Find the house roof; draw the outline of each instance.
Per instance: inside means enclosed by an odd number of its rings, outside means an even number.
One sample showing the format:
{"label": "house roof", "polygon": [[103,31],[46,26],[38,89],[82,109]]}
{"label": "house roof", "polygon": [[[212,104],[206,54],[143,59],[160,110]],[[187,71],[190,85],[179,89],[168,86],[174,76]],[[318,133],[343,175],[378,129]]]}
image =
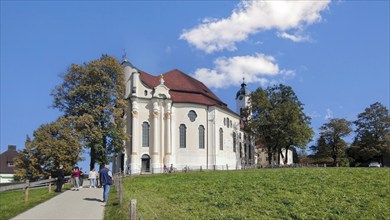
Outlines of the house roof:
{"label": "house roof", "polygon": [[12,166],[8,166],[9,162],[13,162],[17,155],[17,153],[16,149],[10,149],[10,147],[7,151],[3,152],[0,156],[0,173],[5,174],[13,174],[14,172],[14,167]]}
{"label": "house roof", "polygon": [[[175,69],[170,71],[163,74],[164,83],[170,90],[169,92],[174,103],[188,103],[203,104],[209,106],[217,106],[236,114],[236,113],[230,110],[225,103],[220,100],[214,93],[201,82],[182,72],[179,70]],[[160,84],[160,80],[161,76],[154,76],[147,73],[143,71],[139,71],[140,73],[140,78],[143,83],[149,87],[153,88]]]}

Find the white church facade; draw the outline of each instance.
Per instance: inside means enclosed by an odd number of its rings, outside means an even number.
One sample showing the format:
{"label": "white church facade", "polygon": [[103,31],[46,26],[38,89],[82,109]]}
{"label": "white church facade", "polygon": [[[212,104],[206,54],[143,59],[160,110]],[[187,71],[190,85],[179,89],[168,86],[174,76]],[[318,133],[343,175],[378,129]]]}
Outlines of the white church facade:
{"label": "white church facade", "polygon": [[[240,169],[244,166],[254,165],[256,161],[254,139],[242,132],[242,121],[240,115],[232,110],[201,82],[176,69],[157,76],[151,75],[136,68],[125,60],[122,64],[124,69],[126,88],[125,97],[128,102],[128,108],[125,115],[126,129],[129,139],[125,144],[125,150],[113,160],[113,172],[125,171],[129,174],[138,174],[144,172],[158,173],[163,172],[164,165],[174,167],[179,170],[188,167],[192,169]],[[237,94],[237,113],[248,104],[249,94],[244,83]]]}

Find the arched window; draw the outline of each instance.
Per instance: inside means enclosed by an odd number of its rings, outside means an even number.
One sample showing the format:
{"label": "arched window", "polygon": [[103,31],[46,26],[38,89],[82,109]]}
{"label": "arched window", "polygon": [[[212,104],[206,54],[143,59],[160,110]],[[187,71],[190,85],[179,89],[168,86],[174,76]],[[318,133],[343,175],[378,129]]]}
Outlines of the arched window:
{"label": "arched window", "polygon": [[236,134],[237,133],[233,132],[233,152],[236,152]]}
{"label": "arched window", "polygon": [[179,144],[180,142],[180,148],[186,148],[186,126],[183,124],[182,123],[179,127],[179,135],[180,139]]}
{"label": "arched window", "polygon": [[200,125],[198,129],[199,131],[199,147],[200,149],[204,149],[205,147],[205,129],[203,125]]}
{"label": "arched window", "polygon": [[242,157],[242,143],[240,141],[239,145],[240,157],[241,159]]}
{"label": "arched window", "polygon": [[142,146],[145,147],[149,147],[149,130],[150,126],[148,122],[143,122],[142,127]]}
{"label": "arched window", "polygon": [[219,133],[219,138],[220,146],[220,150],[223,150],[223,130],[224,129],[220,128]]}
{"label": "arched window", "polygon": [[229,124],[230,120],[231,119],[227,118],[227,126],[229,129]]}

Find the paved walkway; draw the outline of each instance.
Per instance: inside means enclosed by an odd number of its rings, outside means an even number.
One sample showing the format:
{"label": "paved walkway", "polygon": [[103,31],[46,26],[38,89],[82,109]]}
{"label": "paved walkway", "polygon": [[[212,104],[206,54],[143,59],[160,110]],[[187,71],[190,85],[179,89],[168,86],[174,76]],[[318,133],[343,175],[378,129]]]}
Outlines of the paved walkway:
{"label": "paved walkway", "polygon": [[[27,219],[32,219],[36,220],[47,219],[53,220],[58,219],[78,219],[99,220],[103,219],[104,211],[104,207],[105,203],[102,202],[103,188],[88,188],[85,185],[84,188],[81,188],[77,191],[68,190],[43,203],[42,203],[31,209],[13,218],[14,219],[22,220]],[[88,184],[90,182],[87,180]]]}

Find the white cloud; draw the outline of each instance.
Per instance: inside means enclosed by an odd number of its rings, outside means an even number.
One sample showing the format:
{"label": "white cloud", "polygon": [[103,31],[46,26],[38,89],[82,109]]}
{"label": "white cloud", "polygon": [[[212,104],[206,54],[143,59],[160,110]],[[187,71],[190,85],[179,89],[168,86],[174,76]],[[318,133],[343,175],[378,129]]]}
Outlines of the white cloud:
{"label": "white cloud", "polygon": [[311,41],[311,40],[310,36],[306,35],[302,33],[289,34],[285,32],[278,32],[277,35],[278,37],[291,40],[294,42],[298,42]]}
{"label": "white cloud", "polygon": [[326,120],[334,118],[333,117],[333,111],[331,109],[327,108],[326,110],[326,114],[324,119]]}
{"label": "white cloud", "polygon": [[[195,46],[196,48],[209,53],[226,49],[231,51],[236,50],[235,43],[246,40],[250,34],[254,34],[261,31],[274,29],[279,31],[280,37],[292,40],[297,42],[307,40],[308,37],[303,34],[304,28],[309,25],[321,21],[321,17],[320,12],[327,8],[331,0],[313,1],[265,1],[256,0],[252,1],[243,1],[235,8],[229,18],[217,19],[208,18],[203,20],[203,22],[193,29],[183,31],[180,38]],[[298,34],[292,35],[285,32],[289,30],[298,30]]]}
{"label": "white cloud", "polygon": [[274,80],[270,81],[263,77],[281,76],[286,79],[295,76],[295,71],[291,70],[279,69],[279,66],[275,62],[274,57],[261,54],[257,54],[253,56],[238,56],[230,58],[221,57],[214,61],[214,69],[203,68],[197,69],[193,75],[197,79],[205,83],[207,86],[215,88],[223,88],[232,85],[236,85],[242,82],[242,78],[244,75],[246,83],[259,83],[263,86],[277,82]]}
{"label": "white cloud", "polygon": [[256,40],[255,45],[261,45],[265,43],[262,41],[257,41]]}

